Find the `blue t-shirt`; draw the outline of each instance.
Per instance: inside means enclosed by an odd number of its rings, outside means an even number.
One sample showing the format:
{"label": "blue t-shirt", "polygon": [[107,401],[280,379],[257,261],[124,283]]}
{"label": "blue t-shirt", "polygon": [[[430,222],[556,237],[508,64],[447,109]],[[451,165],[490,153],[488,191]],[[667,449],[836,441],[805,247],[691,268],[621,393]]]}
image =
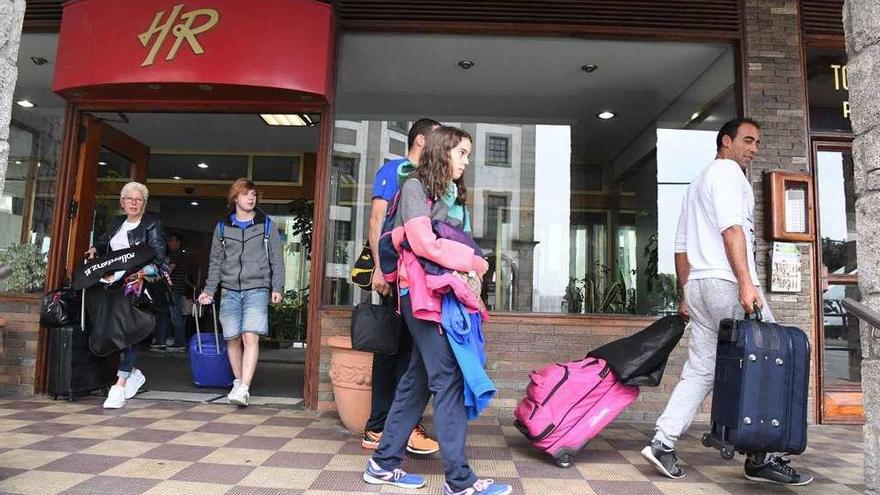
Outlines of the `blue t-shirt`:
{"label": "blue t-shirt", "polygon": [[243,230],[250,226],[254,225],[254,220],[252,219],[245,221],[239,220],[235,214],[236,213],[231,213],[230,217],[232,224],[242,229]]}
{"label": "blue t-shirt", "polygon": [[398,170],[402,164],[409,163],[409,159],[404,158],[388,161],[378,170],[374,181],[372,198],[382,198],[390,203],[393,199],[399,188],[398,183]]}

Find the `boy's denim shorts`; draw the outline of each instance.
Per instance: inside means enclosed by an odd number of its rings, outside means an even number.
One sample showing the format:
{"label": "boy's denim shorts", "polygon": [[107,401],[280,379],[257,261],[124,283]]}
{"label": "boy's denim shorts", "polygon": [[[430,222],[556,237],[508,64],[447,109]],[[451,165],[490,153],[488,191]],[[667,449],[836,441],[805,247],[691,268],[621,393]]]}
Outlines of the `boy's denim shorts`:
{"label": "boy's denim shorts", "polygon": [[238,337],[243,333],[253,333],[259,335],[268,335],[268,308],[270,297],[270,290],[262,288],[237,291],[222,289],[219,313],[219,317],[223,332],[224,340],[230,340]]}

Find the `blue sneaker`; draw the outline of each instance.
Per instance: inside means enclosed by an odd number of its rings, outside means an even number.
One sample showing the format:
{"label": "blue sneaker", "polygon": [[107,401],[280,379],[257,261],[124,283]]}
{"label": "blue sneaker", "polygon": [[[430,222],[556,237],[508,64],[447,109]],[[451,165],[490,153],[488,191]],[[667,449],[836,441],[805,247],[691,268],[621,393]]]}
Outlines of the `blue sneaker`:
{"label": "blue sneaker", "polygon": [[382,485],[386,484],[408,489],[417,489],[425,486],[425,479],[420,476],[407,473],[401,469],[387,470],[383,469],[371,458],[367,464],[363,477],[364,481],[370,484]]}
{"label": "blue sneaker", "polygon": [[448,484],[444,484],[444,495],[509,495],[512,491],[512,486],[505,484],[497,483],[492,479],[478,479],[472,486],[460,491],[456,492],[451,489]]}

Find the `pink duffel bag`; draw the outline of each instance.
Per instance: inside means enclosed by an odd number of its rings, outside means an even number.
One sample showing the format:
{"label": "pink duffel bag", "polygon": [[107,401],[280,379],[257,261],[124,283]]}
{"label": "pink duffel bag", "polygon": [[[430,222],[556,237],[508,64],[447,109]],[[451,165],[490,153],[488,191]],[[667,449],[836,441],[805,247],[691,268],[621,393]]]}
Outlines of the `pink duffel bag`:
{"label": "pink duffel bag", "polygon": [[603,359],[588,357],[581,360],[565,363],[555,363],[540,370],[531,372],[525,398],[519,403],[515,413],[515,425],[536,448],[553,456],[557,465],[564,468],[570,466],[574,456],[583,447],[638,397],[639,387],[625,385],[618,380]]}

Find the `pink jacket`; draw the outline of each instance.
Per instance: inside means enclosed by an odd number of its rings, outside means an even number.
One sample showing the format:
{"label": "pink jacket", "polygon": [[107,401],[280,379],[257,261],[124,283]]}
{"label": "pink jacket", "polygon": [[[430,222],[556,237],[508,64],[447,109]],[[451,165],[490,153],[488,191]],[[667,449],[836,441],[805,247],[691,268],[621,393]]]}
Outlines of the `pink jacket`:
{"label": "pink jacket", "polygon": [[[406,222],[403,227],[397,227],[392,232],[392,241],[400,256],[398,263],[398,287],[408,288],[414,316],[418,318],[441,323],[442,295],[452,290],[461,303],[472,312],[480,312],[484,321],[488,319],[488,313],[476,294],[459,278],[450,273],[439,275],[427,275],[419,261],[420,257],[438,264],[448,269],[463,272],[475,271],[480,278],[488,271],[488,263],[482,258],[475,255],[473,249],[458,242],[447,239],[438,238],[433,231],[430,218],[425,216],[413,218]],[[401,244],[404,240],[408,241],[411,250],[403,248]]]}

